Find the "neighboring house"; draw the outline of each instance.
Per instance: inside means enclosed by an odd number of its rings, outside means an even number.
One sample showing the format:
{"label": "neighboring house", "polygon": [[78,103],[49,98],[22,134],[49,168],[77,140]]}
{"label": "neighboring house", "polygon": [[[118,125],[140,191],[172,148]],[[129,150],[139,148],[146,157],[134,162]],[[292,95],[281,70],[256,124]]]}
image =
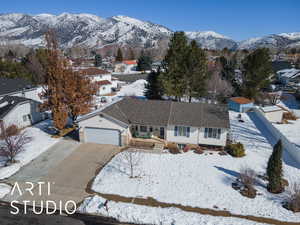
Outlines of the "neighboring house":
{"label": "neighboring house", "polygon": [[97,81],[96,83],[99,87],[97,94],[97,95],[101,96],[103,95],[107,95],[111,93],[112,91],[112,83],[110,81],[106,80],[101,80],[103,81]]}
{"label": "neighboring house", "polygon": [[287,69],[281,70],[277,72],[277,78],[282,84],[286,85],[290,82],[296,83],[300,83],[300,70],[292,68],[293,69]]}
{"label": "neighboring house", "polygon": [[18,78],[11,79],[9,78],[0,77],[0,98],[8,95],[11,96],[17,96],[26,98],[31,99],[37,101],[41,101],[39,94],[41,91],[41,87],[38,87],[34,86],[28,81],[24,79]]}
{"label": "neighboring house", "polygon": [[261,112],[262,112],[267,119],[271,122],[276,123],[280,123],[282,122],[284,110],[280,107],[275,105],[272,106],[260,107]]}
{"label": "neighboring house", "polygon": [[119,73],[131,73],[135,71],[136,73],[137,61],[135,60],[126,60],[115,64],[114,72]]}
{"label": "neighboring house", "polygon": [[230,98],[228,103],[229,107],[229,109],[238,112],[245,112],[252,108],[254,104],[255,103],[251,100],[244,97],[234,97]]}
{"label": "neighboring house", "polygon": [[118,81],[117,80],[112,78],[111,73],[110,73],[107,71],[100,69],[92,67],[91,68],[81,69],[80,70],[81,73],[89,77],[91,80],[99,85],[99,89],[97,95],[106,95],[111,93],[113,87],[117,87],[118,83]]}
{"label": "neighboring house", "polygon": [[5,96],[0,99],[0,122],[2,122],[7,126],[13,124],[14,124],[21,128],[26,127],[41,121],[41,120],[45,119],[45,114],[41,112],[40,113],[39,107],[40,103],[34,100],[22,97],[14,96]]}
{"label": "neighboring house", "polygon": [[228,109],[226,105],[221,105],[201,103],[191,103],[151,100],[143,100],[131,98],[125,98],[121,100],[105,107],[105,108],[83,116],[77,120],[79,126],[80,138],[81,142],[90,142],[104,144],[124,145],[128,144],[132,136],[137,137],[145,137],[149,138],[155,136],[170,142],[174,142],[178,144],[182,147],[187,144],[193,144],[217,146],[225,146],[229,129],[230,128],[229,121]]}

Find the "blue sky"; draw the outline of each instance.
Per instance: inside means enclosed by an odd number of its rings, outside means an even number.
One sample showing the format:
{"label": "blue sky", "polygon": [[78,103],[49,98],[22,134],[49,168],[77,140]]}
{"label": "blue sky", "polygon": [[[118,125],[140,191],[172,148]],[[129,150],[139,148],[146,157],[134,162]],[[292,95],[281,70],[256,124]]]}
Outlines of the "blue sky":
{"label": "blue sky", "polygon": [[59,14],[63,12],[78,13],[90,13],[95,14],[101,17],[109,17],[115,15],[125,15],[149,21],[163,25],[174,30],[196,31],[197,30],[212,30],[237,40],[243,40],[251,37],[262,36],[268,34],[287,32],[300,32],[300,0],[205,0],[187,0],[183,1],[179,0],[129,0],[131,1],[121,0],[54,0],[47,1],[41,0],[5,0],[1,1],[0,13],[5,13],[16,12],[32,14],[45,13]]}

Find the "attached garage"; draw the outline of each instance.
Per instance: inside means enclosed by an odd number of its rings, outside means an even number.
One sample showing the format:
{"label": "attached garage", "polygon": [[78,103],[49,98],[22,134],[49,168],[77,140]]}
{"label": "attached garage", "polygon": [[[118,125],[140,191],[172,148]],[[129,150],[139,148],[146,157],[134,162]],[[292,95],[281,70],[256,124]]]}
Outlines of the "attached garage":
{"label": "attached garage", "polygon": [[119,130],[115,129],[103,128],[85,127],[84,130],[84,138],[85,142],[90,143],[105,144],[109,144],[114,145],[121,146],[121,135]]}

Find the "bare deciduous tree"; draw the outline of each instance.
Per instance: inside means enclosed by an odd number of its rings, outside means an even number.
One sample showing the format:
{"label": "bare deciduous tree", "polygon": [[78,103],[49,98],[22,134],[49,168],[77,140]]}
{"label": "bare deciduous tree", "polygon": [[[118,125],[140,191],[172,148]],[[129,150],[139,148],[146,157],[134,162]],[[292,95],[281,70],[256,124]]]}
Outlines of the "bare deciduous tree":
{"label": "bare deciduous tree", "polygon": [[4,156],[7,160],[8,163],[14,163],[16,155],[23,151],[25,145],[31,142],[32,138],[28,135],[26,131],[22,131],[15,125],[11,125],[6,127],[2,122],[0,125],[1,126],[0,135],[0,156]]}
{"label": "bare deciduous tree", "polygon": [[125,162],[125,166],[130,169],[130,178],[134,178],[135,177],[134,174],[137,167],[141,161],[142,157],[141,153],[137,150],[128,150],[130,151],[126,151],[122,152],[121,159],[124,164]]}
{"label": "bare deciduous tree", "polygon": [[254,170],[247,168],[242,168],[240,172],[240,177],[239,177],[241,182],[245,187],[249,189],[253,189],[253,185],[255,184],[256,180],[256,174]]}
{"label": "bare deciduous tree", "polygon": [[294,212],[300,212],[300,183],[293,183],[287,191],[286,206],[288,209],[293,211]]}

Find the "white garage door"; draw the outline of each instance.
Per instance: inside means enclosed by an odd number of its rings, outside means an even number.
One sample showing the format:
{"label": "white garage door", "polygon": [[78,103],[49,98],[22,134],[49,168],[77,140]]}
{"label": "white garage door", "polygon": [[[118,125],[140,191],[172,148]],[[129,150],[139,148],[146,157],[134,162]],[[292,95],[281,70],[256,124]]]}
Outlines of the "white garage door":
{"label": "white garage door", "polygon": [[97,128],[86,127],[84,130],[85,140],[85,142],[91,143],[104,144],[118,145],[119,146],[121,145],[120,140],[121,140],[120,135],[120,131],[118,130],[113,129]]}

